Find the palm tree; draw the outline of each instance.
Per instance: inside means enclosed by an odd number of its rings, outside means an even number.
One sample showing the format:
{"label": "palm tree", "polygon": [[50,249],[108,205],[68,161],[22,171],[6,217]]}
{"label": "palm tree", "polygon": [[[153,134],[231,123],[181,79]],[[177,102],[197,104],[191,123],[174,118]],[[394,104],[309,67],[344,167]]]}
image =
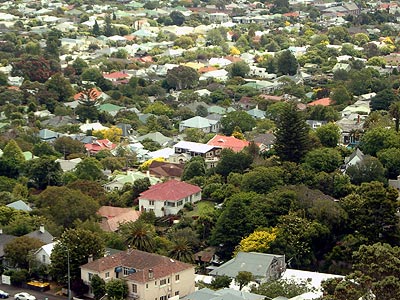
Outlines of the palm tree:
{"label": "palm tree", "polygon": [[155,252],[155,244],[154,237],[155,233],[154,226],[150,224],[144,222],[139,220],[135,222],[128,222],[120,226],[120,231],[125,240],[128,245],[136,249],[149,252]]}
{"label": "palm tree", "polygon": [[183,238],[177,238],[174,242],[173,246],[172,247],[169,252],[169,257],[177,260],[180,261],[188,263],[193,263],[194,261],[194,254],[191,246],[187,239]]}

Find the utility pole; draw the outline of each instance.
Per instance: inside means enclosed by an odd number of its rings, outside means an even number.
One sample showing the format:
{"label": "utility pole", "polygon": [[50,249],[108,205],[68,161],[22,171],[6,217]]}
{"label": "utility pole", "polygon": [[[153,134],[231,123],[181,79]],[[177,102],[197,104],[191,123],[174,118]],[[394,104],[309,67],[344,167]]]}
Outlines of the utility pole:
{"label": "utility pole", "polygon": [[67,254],[67,272],[68,288],[68,300],[71,300],[71,292],[70,275],[70,255],[69,250],[70,249],[66,248]]}

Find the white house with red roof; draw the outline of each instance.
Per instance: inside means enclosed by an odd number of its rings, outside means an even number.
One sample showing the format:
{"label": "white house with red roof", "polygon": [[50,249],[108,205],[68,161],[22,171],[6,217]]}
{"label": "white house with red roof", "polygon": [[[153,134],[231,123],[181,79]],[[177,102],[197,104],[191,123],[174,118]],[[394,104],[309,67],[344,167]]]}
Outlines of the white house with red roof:
{"label": "white house with red roof", "polygon": [[220,135],[216,134],[212,139],[207,142],[207,145],[215,146],[223,148],[227,148],[231,149],[236,152],[239,152],[249,145],[249,141],[239,139],[233,136],[228,136]]}
{"label": "white house with red roof", "polygon": [[[97,275],[106,282],[117,278],[126,281],[128,288],[128,295],[127,299],[154,300],[155,299],[166,300],[176,296],[180,298],[194,292],[195,288],[195,270],[193,265],[181,262],[167,257],[152,253],[145,252],[134,249],[127,250],[91,261],[80,267],[82,280],[90,287],[90,283],[93,276]],[[88,296],[93,297],[93,290],[90,288]]]}
{"label": "white house with red roof", "polygon": [[123,80],[129,79],[130,75],[124,72],[117,71],[119,72],[115,72],[104,74],[103,75],[104,78],[109,80],[113,82],[117,82]]}
{"label": "white house with red roof", "polygon": [[154,211],[156,217],[160,217],[168,215],[173,215],[178,213],[183,208],[186,203],[194,203],[201,200],[201,188],[195,185],[175,180],[169,180],[169,181],[152,186],[146,191],[140,194],[139,199],[139,207],[141,211]]}

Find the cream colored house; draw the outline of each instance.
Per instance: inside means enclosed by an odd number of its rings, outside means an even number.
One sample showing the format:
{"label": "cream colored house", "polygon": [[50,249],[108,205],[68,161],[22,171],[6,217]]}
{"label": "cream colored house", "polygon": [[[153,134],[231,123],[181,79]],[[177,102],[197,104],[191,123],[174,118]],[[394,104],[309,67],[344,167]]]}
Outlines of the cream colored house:
{"label": "cream colored house", "polygon": [[[195,291],[195,271],[194,266],[156,254],[132,249],[124,251],[92,261],[80,267],[82,280],[90,287],[90,281],[92,276],[96,274],[107,282],[112,279],[122,279],[126,281],[129,289],[128,299],[149,300],[166,300],[174,296],[183,297]],[[91,287],[87,296],[93,297],[92,290]]]}

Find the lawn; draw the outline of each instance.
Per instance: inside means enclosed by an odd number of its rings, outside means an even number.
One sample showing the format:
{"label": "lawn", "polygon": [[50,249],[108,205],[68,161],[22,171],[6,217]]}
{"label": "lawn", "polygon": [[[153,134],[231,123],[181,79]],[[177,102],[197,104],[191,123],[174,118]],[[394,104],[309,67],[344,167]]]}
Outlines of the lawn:
{"label": "lawn", "polygon": [[193,211],[188,211],[184,214],[189,217],[198,216],[203,216],[207,215],[215,210],[214,205],[215,207],[215,202],[209,201],[200,201],[195,204],[194,207]]}

